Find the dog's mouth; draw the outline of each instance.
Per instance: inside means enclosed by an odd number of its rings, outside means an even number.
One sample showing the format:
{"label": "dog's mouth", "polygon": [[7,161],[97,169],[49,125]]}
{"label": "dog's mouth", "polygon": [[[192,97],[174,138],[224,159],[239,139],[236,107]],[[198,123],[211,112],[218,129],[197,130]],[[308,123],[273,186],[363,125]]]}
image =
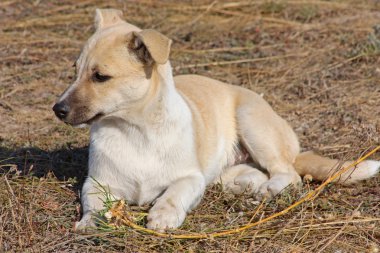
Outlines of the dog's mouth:
{"label": "dog's mouth", "polygon": [[72,122],[68,121],[64,121],[65,123],[70,125],[74,127],[78,127],[80,128],[86,126],[88,126],[97,121],[105,115],[105,114],[101,112],[94,115],[94,116],[87,120],[83,121],[74,121]]}
{"label": "dog's mouth", "polygon": [[98,113],[94,116],[85,122],[85,124],[88,124],[89,125],[103,117],[105,114],[101,112],[99,113]]}

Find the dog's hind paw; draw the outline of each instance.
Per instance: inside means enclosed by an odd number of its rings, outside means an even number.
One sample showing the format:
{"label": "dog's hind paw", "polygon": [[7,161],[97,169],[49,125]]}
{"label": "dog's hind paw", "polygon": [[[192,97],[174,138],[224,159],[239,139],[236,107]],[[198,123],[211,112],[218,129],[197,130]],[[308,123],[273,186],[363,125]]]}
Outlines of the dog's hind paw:
{"label": "dog's hind paw", "polygon": [[256,194],[260,188],[261,185],[268,181],[268,177],[263,173],[260,171],[255,169],[251,169],[249,172],[235,177],[233,181],[229,182],[225,185],[227,189],[228,190],[234,194],[241,194],[243,193],[251,195],[252,194]]}
{"label": "dog's hind paw", "polygon": [[277,174],[272,177],[266,182],[261,185],[257,194],[256,199],[259,200],[265,199],[269,200],[271,199],[278,194],[285,188],[290,185],[296,185],[302,183],[302,181],[299,175],[295,173],[280,173],[282,174]]}

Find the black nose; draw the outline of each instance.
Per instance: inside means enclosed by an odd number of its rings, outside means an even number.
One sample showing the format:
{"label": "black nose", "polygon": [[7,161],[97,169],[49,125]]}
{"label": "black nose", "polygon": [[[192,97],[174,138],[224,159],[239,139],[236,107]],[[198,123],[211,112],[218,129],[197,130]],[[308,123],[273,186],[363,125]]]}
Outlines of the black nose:
{"label": "black nose", "polygon": [[62,102],[58,103],[56,103],[52,108],[55,113],[55,114],[58,118],[62,120],[66,118],[69,112],[69,107],[66,103]]}

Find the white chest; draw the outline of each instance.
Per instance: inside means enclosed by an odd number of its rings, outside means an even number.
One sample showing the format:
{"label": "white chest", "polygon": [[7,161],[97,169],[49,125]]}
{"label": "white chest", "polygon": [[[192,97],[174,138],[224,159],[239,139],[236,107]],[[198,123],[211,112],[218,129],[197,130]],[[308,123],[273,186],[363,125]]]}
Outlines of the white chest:
{"label": "white chest", "polygon": [[189,174],[194,173],[198,168],[191,128],[183,126],[173,126],[167,131],[161,131],[158,133],[149,133],[134,126],[122,127],[114,122],[114,124],[99,125],[92,128],[91,135],[89,170],[89,176],[94,178],[102,184],[108,186],[113,194],[117,197],[126,199],[131,203],[141,204],[152,201],[174,181]]}

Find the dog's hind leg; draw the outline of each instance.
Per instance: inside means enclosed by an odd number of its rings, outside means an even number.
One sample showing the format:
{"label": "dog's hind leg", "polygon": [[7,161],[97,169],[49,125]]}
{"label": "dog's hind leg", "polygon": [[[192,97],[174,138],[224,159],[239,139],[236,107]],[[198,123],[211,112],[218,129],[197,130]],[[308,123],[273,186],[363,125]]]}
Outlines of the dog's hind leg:
{"label": "dog's hind leg", "polygon": [[253,194],[257,193],[261,185],[268,181],[268,176],[261,171],[246,164],[240,164],[226,169],[218,180],[217,182],[220,182],[226,190],[231,192],[234,194],[243,194],[241,193],[249,194]]}
{"label": "dog's hind leg", "polygon": [[295,159],[299,153],[299,145],[298,140],[294,132],[285,120],[276,114],[266,101],[258,95],[254,93],[249,93],[244,96],[237,110],[237,121],[240,140],[254,160],[263,168],[267,169],[271,178],[260,186],[258,193],[258,199],[265,197],[270,198],[277,194],[290,184],[295,184],[302,181],[300,177],[293,166]]}

